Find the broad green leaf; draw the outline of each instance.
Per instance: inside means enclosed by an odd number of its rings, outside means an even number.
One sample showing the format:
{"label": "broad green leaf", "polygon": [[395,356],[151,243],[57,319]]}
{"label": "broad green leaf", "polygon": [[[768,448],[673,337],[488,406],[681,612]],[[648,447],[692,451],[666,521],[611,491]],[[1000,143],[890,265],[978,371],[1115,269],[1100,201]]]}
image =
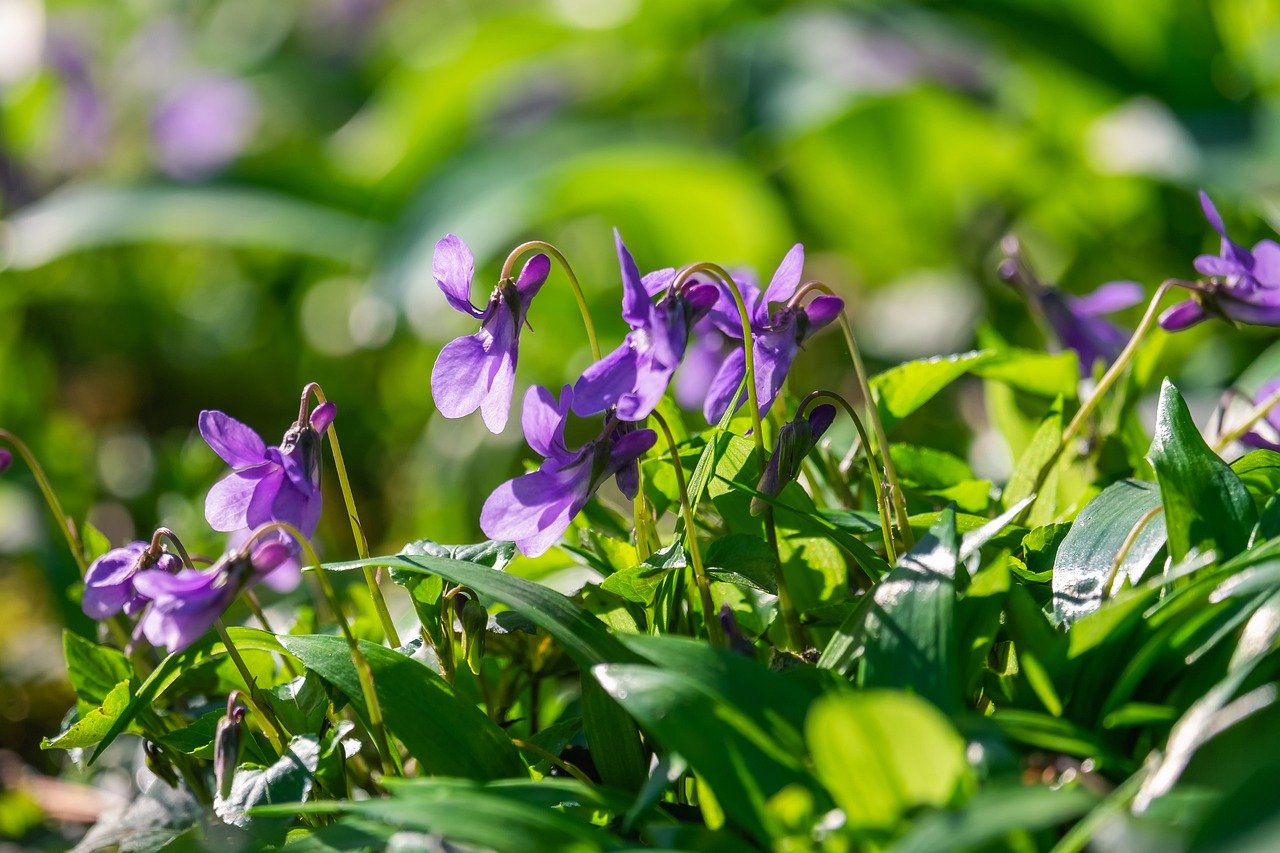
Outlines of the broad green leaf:
{"label": "broad green leaf", "polygon": [[80,700],[91,705],[99,705],[103,703],[108,693],[112,692],[121,681],[129,681],[133,676],[133,669],[127,657],[117,649],[93,643],[68,630],[63,632],[63,647],[67,670],[67,677]]}
{"label": "broad green leaf", "polygon": [[972,369],[975,374],[984,378],[1004,383],[1020,391],[1051,399],[1058,397],[1071,398],[1075,396],[1080,374],[1076,355],[1073,350],[1055,353],[1015,348],[1010,348],[998,352],[994,357],[978,364]]}
{"label": "broad green leaf", "polygon": [[818,777],[841,809],[850,828],[891,829],[911,810],[923,806],[946,807],[971,785],[971,772],[965,756],[965,741],[934,706],[906,693],[876,690],[826,696],[813,705],[806,727],[806,737]]}
{"label": "broad green leaf", "polygon": [[[369,664],[387,730],[396,736],[429,774],[491,779],[524,774],[524,766],[508,737],[483,713],[458,695],[451,686],[427,666],[400,653],[363,640],[359,645]],[[340,690],[368,726],[368,711],[347,642],[341,637],[319,635],[279,636],[283,646],[309,669]]]}
{"label": "broad green leaf", "polygon": [[958,655],[954,615],[959,542],[953,510],[947,509],[929,531],[874,590],[874,600],[867,617],[863,679],[864,686],[911,689],[946,711],[957,710],[960,696],[957,671]]}
{"label": "broad green leaf", "polygon": [[99,743],[110,731],[128,705],[131,691],[131,682],[127,679],[117,684],[104,698],[102,705],[87,712],[68,729],[51,739],[44,739],[41,744],[41,749],[68,749],[85,748]]}
{"label": "broad green leaf", "polygon": [[742,586],[749,586],[766,593],[777,594],[776,575],[779,569],[778,557],[764,540],[749,534],[730,534],[713,541],[706,550],[704,560],[709,575],[715,580]]}
{"label": "broad green leaf", "polygon": [[663,579],[673,571],[688,566],[683,546],[678,542],[653,554],[644,563],[614,573],[605,578],[601,585],[601,589],[611,592],[629,601],[646,605],[651,604]]}
{"label": "broad green leaf", "polygon": [[1253,498],[1256,507],[1260,512],[1266,504],[1280,492],[1280,453],[1266,449],[1255,449],[1231,463],[1230,467],[1240,478]]}
{"label": "broad green leaf", "polygon": [[239,827],[253,826],[256,834],[276,832],[282,835],[288,821],[249,817],[248,810],[261,805],[302,802],[306,800],[312,788],[321,750],[318,738],[312,734],[293,738],[280,758],[269,767],[241,766],[235,770],[229,795],[224,799],[220,794],[215,797],[214,810],[223,821]]}
{"label": "broad green leaf", "polygon": [[1186,405],[1176,388],[1166,380],[1161,391],[1155,434],[1148,458],[1154,469],[1159,483],[1169,538],[1170,557],[1178,563],[1193,549],[1213,548],[1220,560],[1230,558],[1245,548],[1257,516],[1253,501],[1241,480],[1207,445],[1192,420]]}
{"label": "broad green leaf", "polygon": [[947,386],[982,363],[994,358],[995,354],[991,349],[906,362],[873,377],[870,383],[886,433],[926,403]]}
{"label": "broad green leaf", "polygon": [[742,708],[730,704],[694,676],[650,666],[628,665],[601,665],[592,670],[602,687],[665,747],[683,757],[714,792],[716,801],[728,817],[763,844],[770,838],[765,807],[768,799],[790,784],[816,791],[816,785],[803,766],[802,756],[775,742]]}
{"label": "broad green leaf", "polygon": [[[1167,537],[1163,515],[1148,516],[1160,506],[1160,490],[1156,484],[1133,480],[1124,480],[1108,487],[1085,506],[1058,547],[1054,562],[1052,583],[1055,615],[1064,623],[1071,624],[1100,606],[1104,595],[1114,594],[1125,580],[1136,585],[1155,555],[1164,547]],[[1116,562],[1138,523],[1147,519],[1118,566]],[[1113,579],[1111,589],[1103,589],[1109,579]]]}
{"label": "broad green leaf", "polygon": [[[1062,443],[1063,423],[1061,399],[1057,399],[1048,416],[1040,424],[1026,449],[1019,458],[1002,493],[1003,504],[1008,507],[1033,495],[1036,485],[1036,478],[1043,466],[1047,464]],[[1034,495],[1036,502],[1028,519],[1029,525],[1038,526],[1053,521],[1057,514],[1057,478],[1058,464],[1051,470],[1038,491]]]}
{"label": "broad green leaf", "polygon": [[610,786],[627,791],[638,791],[644,785],[649,759],[634,720],[606,691],[589,670],[584,670],[579,680],[584,735],[601,779]]}

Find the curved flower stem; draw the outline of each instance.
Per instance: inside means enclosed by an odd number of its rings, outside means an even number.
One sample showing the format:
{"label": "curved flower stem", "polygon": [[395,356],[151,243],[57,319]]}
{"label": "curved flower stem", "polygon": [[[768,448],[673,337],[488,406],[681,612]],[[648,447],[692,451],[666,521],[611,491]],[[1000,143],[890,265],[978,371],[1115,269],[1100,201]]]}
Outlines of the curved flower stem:
{"label": "curved flower stem", "polygon": [[285,522],[271,522],[254,530],[244,547],[247,551],[254,541],[271,531],[280,531],[290,536],[301,546],[349,647],[351,658],[359,680],[369,717],[369,728],[379,755],[384,775],[396,775],[397,763],[388,743],[381,709],[374,683],[372,671],[343,612],[340,601],[328,575],[310,542],[296,527]]}
{"label": "curved flower stem", "polygon": [[706,262],[700,262],[685,267],[680,270],[668,289],[672,291],[679,290],[691,277],[700,272],[708,273],[719,279],[729,290],[739,314],[743,338],[744,363],[749,406],[752,420],[754,442],[763,465],[766,454],[759,403],[756,391],[753,338],[749,312],[738,286],[729,273],[717,264]]}
{"label": "curved flower stem", "polygon": [[1234,442],[1250,431],[1254,425],[1268,414],[1280,401],[1280,390],[1270,395],[1260,404],[1253,409],[1241,424],[1218,438],[1213,448],[1215,452],[1220,455]]}
{"label": "curved flower stem", "polygon": [[[911,529],[905,499],[891,454],[890,444],[873,395],[864,361],[846,313],[842,310],[838,316],[838,321],[853,363],[855,374],[871,426],[876,438],[876,444],[889,492],[889,497],[897,519],[898,531],[904,545],[908,550],[914,543],[914,536]],[[811,281],[804,284],[789,301],[790,306],[799,304],[808,293],[819,292],[829,295],[836,295],[830,287],[819,281]]]}
{"label": "curved flower stem", "polygon": [[35,478],[49,509],[63,533],[82,577],[85,575],[88,566],[81,541],[69,516],[65,513],[47,476],[39,462],[26,444],[14,434],[4,429],[0,429],[0,439],[11,445],[22,457]]}
{"label": "curved flower stem", "polygon": [[666,440],[669,454],[676,478],[678,495],[685,526],[685,538],[703,612],[704,622],[713,645],[723,645],[723,638],[710,590],[710,581],[706,573],[697,539],[695,520],[687,492],[687,485],[678,450],[678,446],[666,420],[656,410],[649,415],[659,426]]}
{"label": "curved flower stem", "polygon": [[[828,390],[815,390],[807,395],[798,406],[796,419],[803,417],[813,402],[823,398],[829,399],[841,406],[854,424],[863,445],[869,454],[871,445],[864,425],[852,406],[843,396]],[[874,465],[874,460],[870,460],[871,477],[874,494],[881,523],[883,541],[886,549],[886,556],[890,565],[896,564],[897,557],[892,534],[889,505],[883,493],[882,487]]]}
{"label": "curved flower stem", "polygon": [[164,527],[158,527],[153,533],[150,543],[150,550],[154,553],[158,553],[161,546],[161,540],[167,539],[174,548],[183,565],[188,568],[194,568],[192,560],[181,541],[173,531]]}
{"label": "curved flower stem", "polygon": [[[1132,361],[1139,347],[1156,323],[1159,304],[1166,293],[1176,282],[1172,280],[1166,280],[1157,288],[1133,334],[1124,348],[1101,378],[1089,399],[1085,401],[1065,428],[1060,442],[1048,459],[1043,463],[1032,484],[1029,494],[1037,495],[1042,489],[1052,469],[1083,428],[1106,394],[1117,381]],[[1011,523],[1019,524],[1023,522],[1035,504],[1034,498]]]}
{"label": "curved flower stem", "polygon": [[577,303],[594,361],[600,360],[601,353],[595,330],[583,292],[574,271],[562,253],[552,244],[539,240],[535,240],[520,244],[511,251],[504,262],[500,275],[500,280],[505,281],[511,278],[515,264],[521,256],[531,251],[543,251],[555,259],[565,273]]}
{"label": "curved flower stem", "polygon": [[270,710],[270,706],[258,687],[255,679],[228,633],[224,621],[220,619],[215,622],[215,627],[229,655],[246,685],[251,698],[249,700],[260,719],[266,722],[263,729],[278,755],[284,755],[288,738],[277,718]]}
{"label": "curved flower stem", "polygon": [[[326,430],[340,487],[342,493],[359,558],[363,560],[370,557],[368,542],[360,521],[343,456],[334,424],[330,422]],[[365,567],[363,573],[385,637],[393,647],[398,648],[402,645],[379,584],[377,570],[372,567]],[[300,423],[305,422],[308,399],[312,394],[322,404],[328,401],[319,383],[311,382],[303,390],[300,412]]]}

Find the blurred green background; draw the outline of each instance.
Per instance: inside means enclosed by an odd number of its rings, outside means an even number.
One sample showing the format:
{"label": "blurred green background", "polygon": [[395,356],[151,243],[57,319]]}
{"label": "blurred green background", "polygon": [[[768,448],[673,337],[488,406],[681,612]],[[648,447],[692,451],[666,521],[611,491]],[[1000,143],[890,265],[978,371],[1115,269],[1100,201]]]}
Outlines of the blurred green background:
{"label": "blurred green background", "polygon": [[[516,424],[495,438],[474,418],[458,423],[434,417],[428,377],[438,347],[470,324],[446,306],[430,274],[432,246],[448,230],[462,235],[478,253],[481,300],[510,246],[533,237],[554,241],[575,265],[608,349],[621,337],[618,279],[609,228],[619,226],[644,269],[707,259],[769,272],[795,240],[807,244],[809,272],[843,291],[874,363],[971,348],[982,321],[1021,344],[1042,345],[1015,294],[992,277],[994,244],[1007,229],[1018,231],[1042,274],[1077,292],[1118,277],[1154,283],[1191,272],[1190,258],[1213,243],[1193,196],[1200,185],[1213,192],[1240,242],[1261,236],[1280,213],[1280,5],[1272,0],[970,0],[966,2],[783,3],[676,0],[511,0],[507,2],[383,2],[379,0],[226,0],[90,2],[0,1],[0,424],[28,439],[75,518],[89,517],[117,543],[165,523],[203,552],[222,547],[202,524],[203,495],[223,468],[193,432],[201,408],[222,408],[275,441],[293,418],[302,384],[318,380],[340,409],[337,422],[374,552],[414,539],[475,540],[477,510],[490,488],[517,470],[525,451]],[[69,589],[76,573],[22,465],[0,479],[0,743],[47,767],[35,746],[71,704],[60,677],[60,627],[85,625]],[[523,339],[519,384],[569,382],[589,359],[565,280],[554,272]],[[1164,348],[1168,372],[1213,396],[1266,340],[1217,326],[1179,337]],[[979,472],[999,479],[1004,451],[987,436],[981,400],[961,389],[917,419],[925,443],[969,451]],[[799,360],[792,386],[851,388],[838,336],[822,335]],[[350,537],[333,491],[319,538],[325,554],[347,555]]]}

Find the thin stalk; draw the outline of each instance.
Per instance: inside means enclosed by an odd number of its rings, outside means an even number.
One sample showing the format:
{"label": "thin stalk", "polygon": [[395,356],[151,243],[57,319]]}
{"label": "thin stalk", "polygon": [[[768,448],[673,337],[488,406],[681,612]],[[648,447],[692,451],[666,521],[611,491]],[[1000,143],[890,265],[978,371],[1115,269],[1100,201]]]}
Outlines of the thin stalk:
{"label": "thin stalk", "polygon": [[10,444],[22,458],[35,478],[49,509],[63,533],[82,577],[87,572],[87,563],[81,541],[70,518],[65,512],[44,470],[27,445],[16,435],[4,429],[0,429],[0,439]]}
{"label": "thin stalk", "polygon": [[244,547],[249,548],[253,541],[272,531],[281,531],[293,538],[300,545],[318,583],[348,644],[352,661],[358,677],[369,717],[369,727],[379,755],[383,773],[387,775],[396,775],[397,763],[389,747],[382,712],[374,683],[372,671],[343,612],[340,601],[328,575],[310,542],[296,527],[285,522],[271,522],[256,529]]}
{"label": "thin stalk", "polygon": [[[863,446],[869,454],[870,444],[865,427],[852,405],[841,395],[828,390],[816,390],[808,394],[802,401],[797,410],[797,419],[804,416],[813,403],[819,399],[827,398],[839,405],[851,419],[859,435]],[[873,462],[870,466],[873,490],[881,523],[883,541],[886,549],[886,555],[889,565],[895,565],[897,557],[892,535],[888,502],[885,498]]]}
{"label": "thin stalk", "polygon": [[[1092,395],[1085,401],[1065,428],[1060,442],[1038,472],[1029,493],[1038,494],[1044,486],[1050,472],[1078,435],[1102,401],[1106,393],[1117,381],[1132,361],[1141,344],[1157,322],[1159,304],[1169,288],[1175,284],[1175,280],[1166,280],[1157,288],[1133,334],[1124,348],[1099,381]],[[1012,523],[1021,523],[1030,512],[1035,503],[1033,499]]]}
{"label": "thin stalk", "polygon": [[519,749],[531,753],[552,764],[590,788],[595,787],[595,782],[580,769],[570,763],[563,760],[544,748],[532,742],[517,738],[513,738],[511,743]]}
{"label": "thin stalk", "polygon": [[1214,452],[1220,455],[1234,442],[1250,431],[1254,425],[1268,414],[1280,401],[1280,390],[1270,395],[1260,404],[1254,408],[1240,425],[1219,437],[1214,446]]}
{"label": "thin stalk", "polygon": [[679,455],[678,446],[666,420],[656,410],[649,415],[657,423],[665,437],[671,462],[676,476],[678,496],[685,525],[685,540],[693,570],[707,631],[713,645],[723,645],[723,638],[711,595],[709,578],[706,573],[697,539],[697,530],[687,491],[686,481]]}
{"label": "thin stalk", "polygon": [[682,268],[667,290],[672,291],[677,290],[698,272],[708,273],[721,280],[728,289],[735,303],[739,316],[743,338],[744,362],[748,399],[752,420],[754,442],[762,465],[767,456],[756,389],[753,338],[749,313],[739,287],[728,272],[718,265],[707,262],[700,262]]}
{"label": "thin stalk", "polygon": [[512,274],[515,264],[522,255],[532,251],[543,251],[555,259],[565,273],[578,306],[594,361],[600,361],[601,353],[594,326],[583,291],[571,266],[561,252],[554,246],[544,241],[535,240],[520,244],[510,252],[503,265],[500,275],[500,280],[505,281],[512,278]]}
{"label": "thin stalk", "polygon": [[220,619],[215,622],[215,627],[228,653],[246,685],[250,697],[246,701],[253,705],[253,710],[266,725],[262,726],[264,732],[270,740],[278,755],[284,755],[287,736],[276,717],[271,713],[269,704],[258,688],[256,681],[230,636],[223,621]]}
{"label": "thin stalk", "polygon": [[[359,558],[363,560],[370,557],[368,542],[359,517],[335,426],[331,421],[326,430],[341,491],[343,497]],[[373,567],[364,567],[363,574],[385,637],[393,647],[399,648],[402,644],[391,617],[379,584],[377,570]],[[306,420],[308,398],[313,394],[322,405],[327,399],[320,384],[311,382],[303,390],[300,412],[300,423]]]}
{"label": "thin stalk", "polygon": [[[914,537],[911,528],[904,495],[896,469],[891,456],[890,444],[872,392],[867,371],[851,325],[843,309],[837,317],[853,366],[860,393],[864,399],[868,419],[876,439],[876,446],[888,488],[889,496],[897,521],[898,532],[906,549],[914,546]],[[818,281],[811,281],[804,284],[788,303],[792,305],[798,305],[807,294],[814,292],[836,295],[830,287]]]}

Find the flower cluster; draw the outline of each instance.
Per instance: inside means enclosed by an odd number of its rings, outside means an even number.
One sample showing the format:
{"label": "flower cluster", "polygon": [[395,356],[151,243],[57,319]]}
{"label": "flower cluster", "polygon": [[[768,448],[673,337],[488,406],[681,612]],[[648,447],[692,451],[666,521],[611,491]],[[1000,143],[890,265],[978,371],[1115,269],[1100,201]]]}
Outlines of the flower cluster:
{"label": "flower cluster", "polygon": [[[595,492],[612,477],[626,497],[634,499],[639,487],[638,459],[657,442],[654,431],[636,426],[654,413],[691,347],[698,363],[685,370],[708,381],[695,395],[706,400],[704,412],[709,421],[719,421],[738,393],[746,373],[745,347],[751,345],[755,364],[755,387],[761,416],[769,411],[801,346],[815,332],[836,318],[844,306],[839,296],[823,295],[805,305],[793,304],[802,276],[804,249],[798,244],[788,253],[763,293],[745,274],[731,281],[713,281],[701,272],[683,275],[671,267],[643,274],[616,230],[615,243],[622,279],[621,317],[630,327],[622,343],[591,365],[556,400],[548,389],[534,385],[525,396],[521,425],[527,442],[545,460],[537,470],[502,484],[487,500],[481,514],[481,527],[489,537],[514,541],[526,555],[537,556],[554,545]],[[459,238],[449,234],[438,242],[433,267],[437,283],[451,306],[482,321],[479,331],[446,344],[433,368],[432,387],[438,410],[447,417],[459,417],[480,409],[486,425],[496,433],[505,425],[512,395],[520,329],[525,323],[530,302],[548,277],[549,259],[540,253],[526,264],[518,279],[499,281],[485,311],[477,309],[468,299],[475,268],[471,252]],[[598,436],[575,450],[565,446],[564,432],[569,413],[582,417],[604,416]],[[745,341],[737,298],[748,307],[750,341]]]}

